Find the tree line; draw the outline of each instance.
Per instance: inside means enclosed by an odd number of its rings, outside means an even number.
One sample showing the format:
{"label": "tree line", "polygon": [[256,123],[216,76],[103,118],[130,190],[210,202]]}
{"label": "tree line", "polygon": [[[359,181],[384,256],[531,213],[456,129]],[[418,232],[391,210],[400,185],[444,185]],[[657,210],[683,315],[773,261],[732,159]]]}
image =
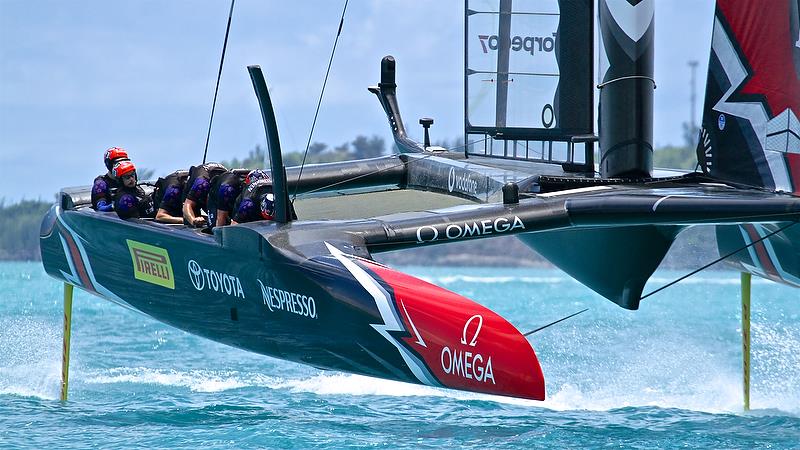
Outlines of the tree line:
{"label": "tree line", "polygon": [[[360,135],[353,140],[331,148],[326,143],[314,142],[309,146],[307,153],[304,151],[286,152],[282,154],[283,164],[288,167],[302,165],[305,156],[305,164],[325,163],[376,157],[386,154],[386,142],[381,136],[366,136]],[[242,159],[234,159],[220,162],[228,168],[244,168],[249,169],[264,168],[268,159],[265,149],[258,144],[254,149],[250,150],[247,156]]]}
{"label": "tree line", "polygon": [[40,200],[23,200],[18,203],[6,206],[4,202],[0,202],[0,260],[39,260],[39,232],[42,219],[53,203]]}

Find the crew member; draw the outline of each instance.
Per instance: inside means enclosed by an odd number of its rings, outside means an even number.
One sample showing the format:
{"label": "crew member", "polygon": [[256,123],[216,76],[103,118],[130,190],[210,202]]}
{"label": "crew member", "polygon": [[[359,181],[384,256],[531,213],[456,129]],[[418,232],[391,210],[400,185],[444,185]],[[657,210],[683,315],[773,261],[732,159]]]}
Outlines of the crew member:
{"label": "crew member", "polygon": [[114,197],[114,209],[120,218],[124,219],[146,217],[154,217],[154,209],[151,196],[145,192],[142,188],[137,185],[137,178],[135,165],[131,161],[127,160],[116,163],[112,169],[112,175],[121,182],[121,186],[118,188]]}
{"label": "crew member", "polygon": [[233,171],[229,171],[217,176],[212,180],[207,203],[208,209],[209,227],[213,229],[216,226],[225,226],[230,224],[231,218],[237,199],[241,193],[243,185],[249,185],[258,180],[265,179],[269,180],[269,176],[266,171],[259,169],[249,171],[246,175]]}
{"label": "crew member", "polygon": [[92,209],[106,212],[113,211],[113,200],[116,189],[120,187],[121,182],[113,176],[112,170],[115,163],[129,160],[127,152],[123,149],[118,147],[112,147],[106,150],[104,157],[104,162],[108,172],[99,176],[94,179],[91,194]]}
{"label": "crew member", "polygon": [[184,191],[184,202],[182,208],[182,214],[184,223],[188,226],[195,227],[203,227],[206,223],[206,218],[202,216],[202,210],[207,208],[207,200],[210,187],[210,180],[215,176],[228,171],[223,165],[216,163],[208,163],[198,166],[194,166],[190,168],[189,175]]}
{"label": "crew member", "polygon": [[156,221],[164,223],[179,224],[183,224],[182,201],[182,195],[190,172],[183,170],[179,170],[157,180],[153,196],[154,206],[156,213]]}
{"label": "crew member", "polygon": [[274,196],[272,190],[272,181],[268,178],[256,180],[246,184],[236,203],[232,224],[243,223],[261,220],[273,220],[274,216]]}

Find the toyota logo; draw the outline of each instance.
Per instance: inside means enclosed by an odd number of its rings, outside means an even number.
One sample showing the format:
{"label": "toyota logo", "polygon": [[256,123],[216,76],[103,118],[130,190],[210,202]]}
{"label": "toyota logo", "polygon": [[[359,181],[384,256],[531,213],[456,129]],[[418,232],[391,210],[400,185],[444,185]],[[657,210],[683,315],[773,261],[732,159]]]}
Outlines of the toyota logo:
{"label": "toyota logo", "polygon": [[205,281],[202,273],[202,269],[198,263],[194,260],[190,260],[188,264],[189,275],[192,283],[197,291],[203,290]]}

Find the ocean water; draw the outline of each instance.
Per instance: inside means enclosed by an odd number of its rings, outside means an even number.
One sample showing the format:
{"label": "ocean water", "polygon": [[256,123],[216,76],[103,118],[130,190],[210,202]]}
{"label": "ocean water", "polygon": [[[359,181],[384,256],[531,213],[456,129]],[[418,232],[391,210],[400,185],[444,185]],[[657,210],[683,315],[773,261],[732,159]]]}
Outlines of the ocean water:
{"label": "ocean water", "polygon": [[[62,297],[61,284],[47,276],[39,263],[0,263],[0,448],[450,448],[800,448],[800,291],[753,279],[751,412],[742,411],[739,274],[708,270],[645,300],[638,312],[626,311],[603,299],[557,270],[441,267],[406,267],[400,269],[469,297],[497,311],[525,332],[587,307],[586,313],[531,335],[547,381],[547,401],[538,402],[460,392],[325,371],[241,351],[198,338],[77,290],[74,303],[69,402],[59,402]],[[679,276],[681,272],[658,272],[648,287],[655,288]]]}

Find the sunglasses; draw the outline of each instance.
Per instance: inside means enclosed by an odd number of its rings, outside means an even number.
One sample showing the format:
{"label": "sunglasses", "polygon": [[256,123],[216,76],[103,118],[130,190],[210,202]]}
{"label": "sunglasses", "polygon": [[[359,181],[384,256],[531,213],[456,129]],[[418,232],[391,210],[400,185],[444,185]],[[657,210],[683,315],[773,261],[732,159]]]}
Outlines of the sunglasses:
{"label": "sunglasses", "polygon": [[122,180],[127,179],[133,178],[134,180],[136,177],[136,176],[135,172],[127,174],[121,176]]}

